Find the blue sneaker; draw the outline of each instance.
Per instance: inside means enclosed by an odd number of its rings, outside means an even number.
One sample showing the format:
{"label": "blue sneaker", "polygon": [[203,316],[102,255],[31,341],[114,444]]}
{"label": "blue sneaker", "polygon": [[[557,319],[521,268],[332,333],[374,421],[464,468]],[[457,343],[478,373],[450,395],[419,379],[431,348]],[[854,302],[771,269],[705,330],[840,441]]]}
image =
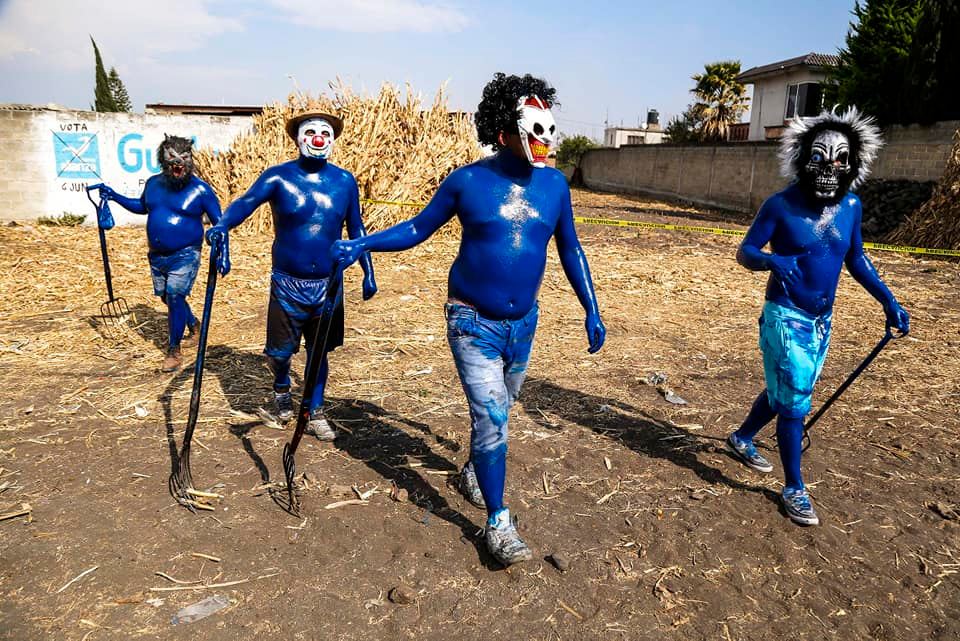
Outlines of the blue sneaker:
{"label": "blue sneaker", "polygon": [[796,523],[802,525],[819,525],[819,520],[812,506],[809,495],[805,488],[797,489],[785,487],[782,493],[782,499],[785,510],[790,519]]}
{"label": "blue sneaker", "polygon": [[753,442],[742,440],[733,433],[728,438],[726,442],[729,449],[735,458],[751,469],[763,473],[770,473],[773,469],[772,464],[758,452]]}

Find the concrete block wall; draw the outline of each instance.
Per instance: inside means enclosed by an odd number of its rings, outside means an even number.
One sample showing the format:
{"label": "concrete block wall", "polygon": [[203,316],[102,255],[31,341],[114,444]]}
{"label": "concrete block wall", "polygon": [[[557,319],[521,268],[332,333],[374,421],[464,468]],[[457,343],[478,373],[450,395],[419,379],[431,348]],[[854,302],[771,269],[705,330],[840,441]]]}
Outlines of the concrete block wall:
{"label": "concrete block wall", "polygon": [[[588,151],[583,157],[582,166],[585,185],[593,189],[680,199],[700,204],[750,213],[755,212],[766,197],[785,186],[787,181],[779,175],[778,147],[776,143],[761,142],[757,143],[734,143],[704,146],[662,145],[629,146],[618,149],[599,149]],[[884,179],[939,180],[954,142],[953,138],[960,122],[941,122],[929,127],[914,126],[889,128],[884,135],[885,143],[871,176]]]}
{"label": "concrete block wall", "polygon": [[[108,113],[4,108],[0,107],[0,139],[4,144],[4,154],[0,155],[0,221],[34,219],[43,216],[58,216],[63,213],[86,214],[88,224],[93,222],[93,208],[84,196],[86,185],[104,182],[125,195],[138,197],[147,178],[160,171],[154,153],[165,134],[193,137],[198,148],[226,149],[239,134],[249,129],[253,122],[247,117],[197,116]],[[128,213],[119,206],[111,206],[117,224],[145,224],[145,217]]]}

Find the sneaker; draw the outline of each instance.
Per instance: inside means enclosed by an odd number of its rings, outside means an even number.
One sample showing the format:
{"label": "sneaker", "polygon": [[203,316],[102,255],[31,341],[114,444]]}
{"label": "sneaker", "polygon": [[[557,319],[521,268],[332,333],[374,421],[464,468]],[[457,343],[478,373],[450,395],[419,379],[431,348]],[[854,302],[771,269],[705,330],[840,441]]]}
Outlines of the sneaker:
{"label": "sneaker", "polygon": [[495,559],[505,566],[524,561],[530,561],[533,557],[531,550],[520,537],[506,507],[495,513],[487,522],[484,534],[485,541],[489,551]]}
{"label": "sneaker", "polygon": [[181,343],[188,345],[193,345],[197,341],[199,333],[198,331],[199,327],[199,323],[194,323],[194,325],[188,325]]}
{"label": "sneaker", "polygon": [[171,347],[166,356],[161,367],[161,372],[168,373],[176,371],[182,366],[182,356],[180,346],[175,347]]}
{"label": "sneaker", "polygon": [[773,465],[764,457],[758,452],[753,442],[741,440],[734,433],[729,436],[726,442],[729,449],[736,459],[748,467],[756,471],[764,473],[770,473],[773,469]]}
{"label": "sneaker", "polygon": [[790,519],[796,523],[802,525],[819,525],[819,520],[813,508],[808,493],[805,488],[799,489],[795,489],[784,487],[782,494],[782,501],[786,512]]}
{"label": "sneaker", "polygon": [[308,434],[312,435],[321,441],[333,441],[336,437],[336,433],[327,420],[324,415],[322,408],[316,408],[311,413],[310,418],[304,431]]}
{"label": "sneaker", "polygon": [[468,462],[462,469],[459,480],[459,489],[463,496],[475,507],[482,508],[486,507],[484,499],[478,483],[475,471],[472,463]]}
{"label": "sneaker", "polygon": [[291,393],[289,392],[275,392],[275,396],[276,418],[281,422],[286,422],[293,418],[294,414],[293,403]]}

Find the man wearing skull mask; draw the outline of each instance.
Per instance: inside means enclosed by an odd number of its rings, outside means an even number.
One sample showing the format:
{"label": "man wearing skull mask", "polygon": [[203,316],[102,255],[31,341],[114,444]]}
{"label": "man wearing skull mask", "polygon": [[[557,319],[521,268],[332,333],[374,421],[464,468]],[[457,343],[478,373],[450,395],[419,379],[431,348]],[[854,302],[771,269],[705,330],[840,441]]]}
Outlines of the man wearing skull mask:
{"label": "man wearing skull mask", "polygon": [[[903,333],[909,332],[909,317],[880,278],[862,248],[860,199],[848,191],[864,181],[881,143],[879,132],[871,120],[851,108],[840,116],[826,112],[813,119],[795,119],[781,141],[781,172],[794,182],[764,202],[738,250],[737,262],[754,271],[770,271],[760,326],[760,342],[767,388],[758,396],[742,426],[726,441],[735,458],[756,471],[769,472],[774,468],[756,449],[752,438],[776,416],[777,440],[785,477],[782,499],[787,514],[796,524],[813,525],[819,522],[802,479],[800,468],[804,417],[809,412],[814,385],[821,371],[829,344],[832,310],[842,265],[883,306],[887,326]],[[769,242],[772,252],[761,251]]]}
{"label": "man wearing skull mask", "polygon": [[210,185],[195,176],[192,152],[192,139],[166,135],[156,151],[162,174],[148,178],[140,198],[130,198],[119,194],[105,184],[96,185],[101,198],[115,201],[134,214],[147,214],[148,255],[155,294],[161,298],[168,308],[168,352],[160,370],[166,372],[176,371],[182,364],[181,344],[186,328],[193,335],[197,321],[187,301],[198,271],[204,230],[203,219],[204,214],[214,225],[220,220],[221,208],[216,195]]}
{"label": "man wearing skull mask", "polygon": [[[218,224],[207,231],[207,241],[219,248],[220,269],[224,274],[229,270],[228,231],[243,222],[262,204],[269,203],[272,211],[275,234],[272,250],[272,270],[267,322],[265,354],[273,372],[276,412],[279,419],[285,422],[294,416],[291,390],[290,365],[293,354],[300,350],[301,337],[305,334],[309,351],[314,331],[327,296],[338,296],[339,292],[326,292],[326,286],[334,260],[331,254],[331,244],[341,237],[344,224],[351,239],[365,236],[360,210],[358,185],[352,173],[327,161],[343,126],[339,117],[315,112],[296,116],[286,123],[286,132],[298,145],[299,158],[266,169],[245,194],[231,204]],[[311,397],[310,417],[306,431],[321,440],[332,441],[337,435],[323,414],[324,393],[328,375],[328,352],[343,344],[343,308],[341,303],[336,310],[316,384]],[[370,255],[362,256],[364,301],[371,298],[377,291]]]}
{"label": "man wearing skull mask", "polygon": [[471,455],[461,475],[461,488],[469,501],[488,510],[484,539],[492,555],[505,565],[531,559],[533,554],[518,534],[503,499],[506,468],[508,414],[519,393],[527,369],[538,318],[537,296],[545,270],[547,245],[553,237],[565,273],[586,313],[585,326],[591,354],[601,349],[605,337],[587,261],[575,232],[569,188],[562,173],[544,164],[557,132],[550,110],[556,91],[544,81],[528,75],[522,77],[499,74],[486,86],[476,116],[479,141],[497,149],[497,154],[457,169],[446,178],[426,208],[413,219],[361,239],[335,242],[333,253],[346,266],[368,251],[401,251],[421,243],[456,215],[463,229],[459,252],[449,272],[446,311],[448,340],[471,413]]}

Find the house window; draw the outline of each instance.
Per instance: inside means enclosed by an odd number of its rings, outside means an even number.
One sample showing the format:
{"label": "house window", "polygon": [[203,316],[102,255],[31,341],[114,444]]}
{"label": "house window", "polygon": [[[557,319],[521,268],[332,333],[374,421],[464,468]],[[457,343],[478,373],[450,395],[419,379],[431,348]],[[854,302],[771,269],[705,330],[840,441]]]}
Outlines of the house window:
{"label": "house window", "polygon": [[821,83],[811,82],[788,84],[785,114],[784,119],[788,120],[797,117],[810,117],[819,115],[823,105],[823,93]]}
{"label": "house window", "polygon": [[627,144],[632,145],[643,144],[643,140],[642,136],[636,135],[629,135],[627,139]]}

